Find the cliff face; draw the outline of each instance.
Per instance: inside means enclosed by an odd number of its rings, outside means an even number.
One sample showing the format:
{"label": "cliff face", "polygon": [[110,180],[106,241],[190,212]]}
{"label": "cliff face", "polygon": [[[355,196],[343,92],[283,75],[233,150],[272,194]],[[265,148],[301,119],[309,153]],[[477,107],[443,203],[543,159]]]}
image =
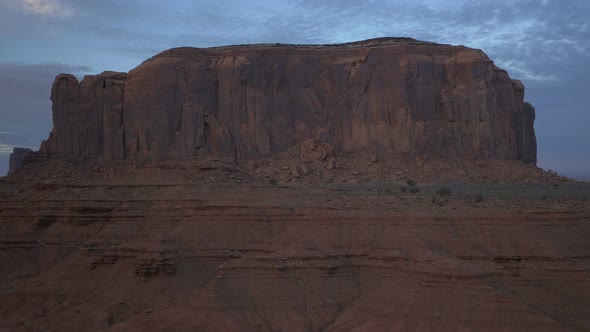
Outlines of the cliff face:
{"label": "cliff face", "polygon": [[105,72],[96,76],[86,76],[80,83],[72,75],[58,75],[52,89],[54,128],[49,138],[42,146],[42,151],[51,156],[115,159],[201,158],[206,157],[235,161],[241,161],[282,152],[313,137],[325,142],[341,153],[365,151],[408,156],[520,160],[529,163],[536,163],[536,143],[533,125],[535,108],[523,101],[524,86],[495,65],[482,51],[463,47],[420,42],[404,38],[386,38],[348,44],[312,46],[296,45],[247,45],[203,49],[181,48],[168,50],[146,61],[128,73]]}

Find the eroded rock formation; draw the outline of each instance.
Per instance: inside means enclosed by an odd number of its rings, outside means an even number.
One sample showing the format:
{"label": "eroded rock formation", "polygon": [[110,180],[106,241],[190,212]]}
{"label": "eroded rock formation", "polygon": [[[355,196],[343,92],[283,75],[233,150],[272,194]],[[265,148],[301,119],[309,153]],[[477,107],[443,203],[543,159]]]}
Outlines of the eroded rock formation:
{"label": "eroded rock formation", "polygon": [[33,150],[26,148],[15,147],[12,152],[10,156],[9,165],[9,174],[11,174],[19,170],[22,166],[24,162],[25,157],[26,157],[32,153],[33,153]]}
{"label": "eroded rock formation", "polygon": [[50,330],[249,331],[411,331],[415,330],[538,331],[589,330],[590,258],[590,187],[535,167],[534,109],[523,101],[524,87],[495,66],[481,51],[404,39],[381,39],[349,44],[327,46],[258,45],[202,49],[173,49],[154,57],[128,73],[107,72],[78,81],[73,75],[59,75],[53,87],[54,131],[38,153],[29,152],[20,171],[0,180],[0,331]]}
{"label": "eroded rock formation", "polygon": [[72,158],[143,159],[207,157],[238,162],[282,152],[322,134],[324,142],[342,154],[363,151],[430,158],[463,158],[519,160],[529,163],[536,163],[536,143],[533,125],[535,113],[531,105],[524,102],[524,86],[495,65],[482,51],[464,47],[421,42],[407,38],[384,38],[346,44],[313,46],[270,44],[205,48],[177,48],[166,51],[146,61],[128,73],[105,72],[95,76],[87,76],[80,82],[72,75],[58,75],[52,89],[54,128],[50,137],[42,146],[42,152],[52,156],[66,156]]}

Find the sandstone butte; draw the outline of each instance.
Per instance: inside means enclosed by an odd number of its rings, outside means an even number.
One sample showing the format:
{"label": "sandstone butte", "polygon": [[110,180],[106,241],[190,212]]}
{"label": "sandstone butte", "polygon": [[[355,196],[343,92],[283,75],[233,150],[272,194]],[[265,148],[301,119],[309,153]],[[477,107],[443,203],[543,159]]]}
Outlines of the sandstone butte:
{"label": "sandstone butte", "polygon": [[40,150],[50,155],[73,157],[113,159],[201,158],[208,157],[231,161],[243,161],[282,152],[311,138],[318,137],[343,154],[368,151],[393,155],[461,158],[470,157],[536,162],[536,143],[533,125],[535,114],[533,107],[524,101],[524,85],[519,81],[510,79],[506,71],[498,68],[481,50],[402,39],[385,38],[347,44],[316,46],[281,45],[255,45],[209,48],[177,48],[166,51],[146,61],[128,73],[105,72],[96,76],[87,76],[80,82],[72,75],[57,75],[52,90],[54,130]]}
{"label": "sandstone butte", "polygon": [[15,148],[8,177],[0,178],[0,331],[94,330],[233,331],[590,331],[590,187],[536,167],[535,109],[524,101],[524,86],[493,63],[481,50],[419,41],[408,38],[382,38],[339,45],[247,45],[206,48],[175,48],[158,54],[127,73],[107,72],[82,79],[62,73],[52,86],[53,130],[37,151]]}

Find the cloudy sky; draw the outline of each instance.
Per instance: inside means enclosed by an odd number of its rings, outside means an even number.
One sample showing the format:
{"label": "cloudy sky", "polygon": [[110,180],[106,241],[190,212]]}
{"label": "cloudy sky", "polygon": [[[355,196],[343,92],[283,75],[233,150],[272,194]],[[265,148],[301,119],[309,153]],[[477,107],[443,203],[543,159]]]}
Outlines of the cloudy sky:
{"label": "cloudy sky", "polygon": [[590,173],[590,113],[588,109],[590,93],[590,0],[509,0],[505,1],[445,0],[414,1],[342,0],[205,0],[199,1],[177,0],[0,0],[0,164],[0,175],[6,172],[8,154],[14,146],[37,148],[51,130],[51,105],[49,99],[51,84],[57,73],[68,72],[78,76],[99,73],[105,70],[128,71],[150,56],[168,48],[180,46],[205,47],[232,44],[263,43],[339,43],[384,36],[405,36],[423,40],[481,48],[501,67],[507,69],[513,78],[521,79],[527,88],[526,97],[537,109],[536,125],[540,166],[567,174]]}

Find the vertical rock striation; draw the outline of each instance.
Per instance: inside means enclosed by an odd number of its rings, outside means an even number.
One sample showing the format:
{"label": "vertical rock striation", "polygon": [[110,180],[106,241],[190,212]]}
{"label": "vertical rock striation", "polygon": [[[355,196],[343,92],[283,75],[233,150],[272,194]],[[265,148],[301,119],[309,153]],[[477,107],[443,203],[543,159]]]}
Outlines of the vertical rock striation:
{"label": "vertical rock striation", "polygon": [[42,151],[53,157],[118,159],[201,158],[208,157],[239,162],[279,153],[320,134],[340,153],[371,151],[399,156],[435,158],[465,158],[518,160],[536,164],[536,143],[533,125],[535,114],[534,108],[524,101],[524,86],[495,65],[482,51],[463,47],[422,42],[407,38],[381,38],[359,42],[335,45],[289,45],[273,44],[234,46],[211,48],[175,48],[156,55],[128,73],[105,72],[96,76],[87,76],[79,83],[72,75],[59,75],[54,82],[52,92],[54,128],[49,138],[42,146]]}
{"label": "vertical rock striation", "polygon": [[51,99],[53,103],[53,120],[54,128],[48,140],[42,144],[42,149],[54,155],[73,157],[93,158],[100,157],[110,159],[125,159],[124,141],[123,109],[124,92],[126,73],[105,72],[95,76],[87,76],[80,82],[72,75],[63,74],[56,77],[52,88]]}

